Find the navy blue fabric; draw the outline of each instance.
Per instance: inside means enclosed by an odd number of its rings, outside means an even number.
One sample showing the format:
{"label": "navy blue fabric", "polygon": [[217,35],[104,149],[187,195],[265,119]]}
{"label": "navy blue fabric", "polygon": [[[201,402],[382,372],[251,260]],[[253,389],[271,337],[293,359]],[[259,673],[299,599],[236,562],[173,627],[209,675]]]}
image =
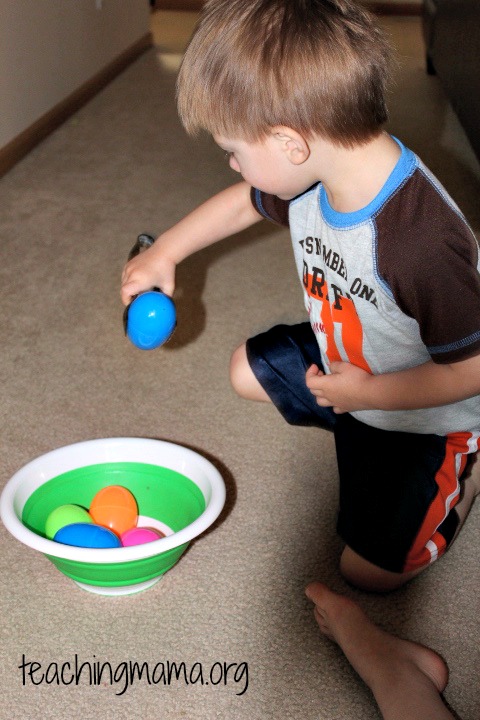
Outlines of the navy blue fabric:
{"label": "navy blue fabric", "polygon": [[[447,437],[431,434],[417,434],[383,430],[365,425],[348,414],[340,416],[334,431],[340,480],[340,505],[337,527],[338,533],[350,548],[373,564],[392,572],[403,572],[406,559],[432,502],[439,491],[435,476],[444,462],[447,443]],[[453,508],[438,530],[449,545],[458,525],[458,515]]]}
{"label": "navy blue fabric", "polygon": [[246,344],[247,358],[254,374],[273,402],[288,423],[296,425],[315,426],[332,429],[337,417],[330,408],[321,408],[305,383],[306,370],[314,363],[323,369],[317,342],[309,322],[296,325],[277,325],[266,332],[249,339]]}
{"label": "navy blue fabric", "polygon": [[[279,325],[247,341],[247,358],[256,377],[284,418],[291,424],[326,428],[334,432],[340,481],[340,505],[337,526],[338,533],[349,547],[375,565],[392,572],[402,572],[407,557],[430,506],[438,491],[435,476],[444,461],[447,439],[441,436],[388,431],[369,426],[357,420],[347,413],[336,415],[331,408],[321,408],[305,383],[305,371],[314,363],[323,368],[316,339],[310,325],[307,321],[295,326]],[[450,544],[458,525],[458,516],[453,508],[438,530]]]}

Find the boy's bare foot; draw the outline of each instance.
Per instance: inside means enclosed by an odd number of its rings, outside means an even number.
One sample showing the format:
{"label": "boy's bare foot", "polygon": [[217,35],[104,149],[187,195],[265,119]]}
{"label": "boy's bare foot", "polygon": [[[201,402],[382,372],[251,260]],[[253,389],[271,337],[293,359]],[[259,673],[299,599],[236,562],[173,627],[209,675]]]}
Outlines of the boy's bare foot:
{"label": "boy's bare foot", "polygon": [[321,583],[311,583],[306,590],[306,594],[315,604],[314,614],[321,631],[338,644],[354,668],[372,691],[385,720],[455,720],[440,696],[448,682],[448,671],[445,663],[435,652],[419,644],[398,638],[382,630],[372,622],[368,618],[356,603],[345,597],[334,593]]}

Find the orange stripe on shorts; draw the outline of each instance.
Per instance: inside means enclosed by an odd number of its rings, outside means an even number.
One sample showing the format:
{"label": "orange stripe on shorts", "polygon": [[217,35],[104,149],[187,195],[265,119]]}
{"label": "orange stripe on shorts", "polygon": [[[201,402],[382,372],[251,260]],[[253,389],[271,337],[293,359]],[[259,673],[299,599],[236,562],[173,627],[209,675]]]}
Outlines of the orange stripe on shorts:
{"label": "orange stripe on shorts", "polygon": [[470,431],[448,434],[444,460],[435,477],[438,488],[438,491],[427,512],[418,534],[407,556],[404,568],[404,572],[412,571],[431,563],[443,554],[446,549],[446,540],[437,530],[450,512],[458,502],[460,494],[460,485],[459,480],[465,468],[468,454],[475,452],[479,449],[479,437],[474,437]]}

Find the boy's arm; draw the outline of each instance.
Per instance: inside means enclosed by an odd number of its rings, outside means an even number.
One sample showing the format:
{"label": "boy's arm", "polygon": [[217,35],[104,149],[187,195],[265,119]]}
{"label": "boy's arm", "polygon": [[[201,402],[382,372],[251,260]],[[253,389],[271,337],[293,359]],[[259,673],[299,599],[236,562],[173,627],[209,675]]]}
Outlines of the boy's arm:
{"label": "boy's arm", "polygon": [[175,268],[178,263],[195,252],[244,229],[245,229],[263,218],[254,208],[250,198],[251,186],[245,182],[241,182],[219,193],[202,204],[168,230],[161,234],[154,244],[147,250],[139,254],[125,265],[122,277],[121,297],[124,304],[128,304],[134,295],[158,286],[168,295],[173,294],[175,283]]}
{"label": "boy's arm", "polygon": [[332,406],[336,412],[350,412],[358,410],[407,410],[432,407],[448,404],[472,397],[480,394],[480,354],[467,359],[449,364],[437,364],[432,361],[410,369],[379,375],[372,375],[357,366],[343,362],[332,362],[331,367],[332,375],[323,375],[315,365],[307,371],[306,378],[307,386],[316,397],[318,404],[324,407]]}

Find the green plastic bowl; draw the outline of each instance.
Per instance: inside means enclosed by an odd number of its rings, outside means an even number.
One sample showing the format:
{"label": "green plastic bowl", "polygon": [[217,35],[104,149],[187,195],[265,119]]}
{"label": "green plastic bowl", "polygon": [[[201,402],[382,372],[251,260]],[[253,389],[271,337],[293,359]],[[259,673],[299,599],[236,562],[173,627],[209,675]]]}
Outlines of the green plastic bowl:
{"label": "green plastic bowl", "polygon": [[[226,492],[222,477],[212,464],[196,452],[175,444],[158,440],[139,438],[110,438],[81,442],[52,451],[33,460],[17,472],[6,485],[0,499],[0,516],[7,530],[24,544],[43,553],[60,571],[86,590],[105,595],[124,595],[146,589],[158,581],[179,559],[192,539],[204,532],[218,517],[224,505]],[[50,512],[61,505],[71,503],[88,508],[95,494],[107,485],[121,485],[129,489],[136,498],[139,510],[139,525],[158,527],[167,537],[142,545],[109,549],[96,549],[67,546],[48,539],[45,534],[45,523]]]}

